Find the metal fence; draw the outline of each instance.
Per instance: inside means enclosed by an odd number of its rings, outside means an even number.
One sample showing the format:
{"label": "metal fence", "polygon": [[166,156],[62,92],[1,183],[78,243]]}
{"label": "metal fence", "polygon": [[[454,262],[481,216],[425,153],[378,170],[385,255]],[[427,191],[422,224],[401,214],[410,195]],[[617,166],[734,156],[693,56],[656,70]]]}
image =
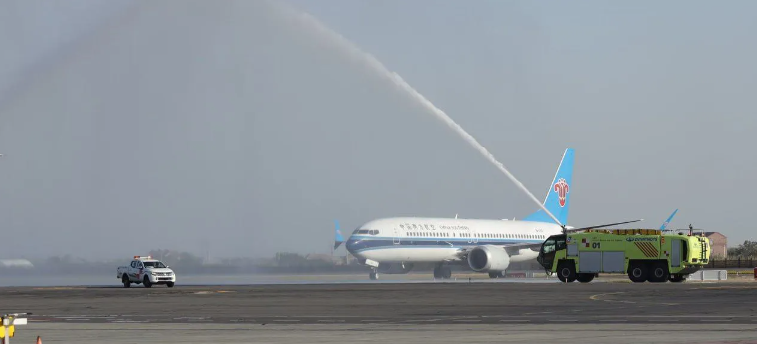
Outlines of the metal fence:
{"label": "metal fence", "polygon": [[753,258],[742,258],[738,257],[732,258],[720,258],[716,257],[711,259],[705,267],[706,268],[721,268],[728,269],[737,268],[752,269],[756,267],[757,261]]}

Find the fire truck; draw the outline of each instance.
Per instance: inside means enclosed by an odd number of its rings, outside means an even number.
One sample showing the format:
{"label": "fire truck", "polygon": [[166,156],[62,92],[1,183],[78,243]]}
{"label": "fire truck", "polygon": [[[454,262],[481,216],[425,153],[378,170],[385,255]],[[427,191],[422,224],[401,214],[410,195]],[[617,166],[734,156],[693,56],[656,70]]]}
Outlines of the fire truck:
{"label": "fire truck", "polygon": [[589,283],[600,273],[626,273],[632,282],[683,282],[688,275],[701,269],[708,263],[711,251],[708,239],[701,234],[687,233],[665,233],[661,230],[651,229],[616,229],[614,230],[588,230],[584,232],[554,235],[547,238],[541,247],[537,260],[545,269],[548,274],[556,273],[560,281]]}

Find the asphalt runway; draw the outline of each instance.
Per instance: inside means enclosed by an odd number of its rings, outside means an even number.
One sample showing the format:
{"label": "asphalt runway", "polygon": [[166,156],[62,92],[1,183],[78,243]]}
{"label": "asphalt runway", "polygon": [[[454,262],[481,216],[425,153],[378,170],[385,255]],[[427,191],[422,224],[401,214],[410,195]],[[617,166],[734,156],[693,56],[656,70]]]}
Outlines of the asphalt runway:
{"label": "asphalt runway", "polygon": [[0,288],[0,312],[33,312],[30,322],[101,323],[144,323],[261,324],[567,324],[692,324],[717,323],[757,325],[757,283],[686,283],[681,284],[580,283],[452,283],[293,285],[217,286],[135,287]]}
{"label": "asphalt runway", "polygon": [[33,343],[39,335],[45,343],[279,343],[324,343],[347,342],[376,343],[519,343],[530,341],[592,344],[597,343],[629,344],[642,342],[699,344],[720,343],[757,343],[757,283],[751,282],[659,284],[605,283],[407,283],[221,286],[131,287],[18,287],[0,288],[0,313],[32,312],[28,325],[17,327],[12,343]]}
{"label": "asphalt runway", "polygon": [[18,329],[11,343],[34,343],[37,336],[41,336],[43,343],[109,344],[148,343],[206,344],[211,343],[280,343],[284,344],[347,343],[395,344],[402,343],[468,344],[481,343],[538,343],[625,344],[653,343],[708,344],[714,343],[757,344],[755,326],[718,324],[692,327],[660,324],[635,325],[585,324],[560,324],[544,325],[513,324],[491,325],[458,324],[446,325],[422,324],[388,325],[360,325],[332,324],[310,325],[273,324],[265,325],[193,324],[73,324],[53,323],[49,324],[32,324],[23,329]]}

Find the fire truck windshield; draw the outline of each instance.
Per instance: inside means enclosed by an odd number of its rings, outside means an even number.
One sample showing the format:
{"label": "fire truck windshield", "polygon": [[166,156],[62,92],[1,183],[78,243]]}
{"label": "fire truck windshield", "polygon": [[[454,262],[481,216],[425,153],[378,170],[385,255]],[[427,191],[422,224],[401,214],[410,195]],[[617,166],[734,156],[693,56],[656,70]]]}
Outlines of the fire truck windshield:
{"label": "fire truck windshield", "polygon": [[542,245],[537,260],[546,270],[551,270],[553,262],[555,255],[555,251],[560,250],[566,248],[565,235],[561,234],[552,236],[546,239]]}

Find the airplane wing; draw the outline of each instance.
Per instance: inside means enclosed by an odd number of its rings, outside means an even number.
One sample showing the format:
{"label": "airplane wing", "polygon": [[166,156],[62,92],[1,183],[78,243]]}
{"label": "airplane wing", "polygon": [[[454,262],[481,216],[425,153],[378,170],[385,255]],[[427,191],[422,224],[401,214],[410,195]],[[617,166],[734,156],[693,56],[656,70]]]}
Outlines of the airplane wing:
{"label": "airplane wing", "polygon": [[[503,248],[510,256],[515,256],[521,254],[520,251],[524,249],[529,249],[535,251],[539,251],[543,242],[536,243],[520,243],[514,244],[496,245],[492,245],[494,246]],[[463,260],[467,257],[468,252],[478,245],[462,246],[457,253],[458,259]]]}

